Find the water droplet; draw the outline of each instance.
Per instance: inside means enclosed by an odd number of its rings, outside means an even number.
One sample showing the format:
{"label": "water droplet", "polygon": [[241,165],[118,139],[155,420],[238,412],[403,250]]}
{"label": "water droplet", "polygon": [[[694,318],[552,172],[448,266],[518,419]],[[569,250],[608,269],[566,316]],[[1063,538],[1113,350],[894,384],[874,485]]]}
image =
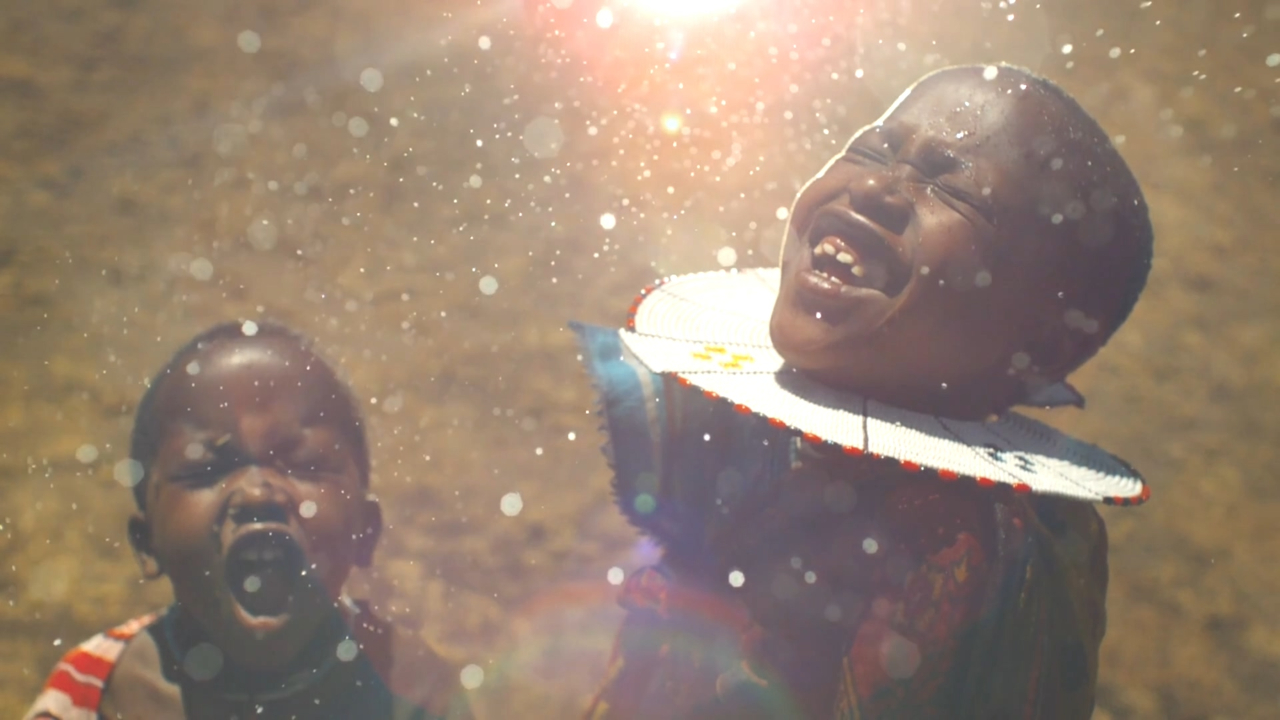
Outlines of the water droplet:
{"label": "water droplet", "polygon": [[606,578],[609,584],[616,586],[621,585],[625,578],[625,572],[619,567],[614,566],[609,569],[606,574]]}
{"label": "water droplet", "polygon": [[636,497],[633,503],[634,508],[639,514],[646,515],[651,513],[656,509],[657,501],[653,496],[647,493],[639,493]]}
{"label": "water droplet", "polygon": [[188,269],[193,278],[200,281],[206,281],[211,278],[214,270],[212,263],[208,259],[201,257],[197,257],[190,262]]}
{"label": "water droplet", "polygon": [[250,337],[255,336],[259,330],[257,323],[251,320],[247,320],[242,323],[241,330],[244,335]]}
{"label": "water droplet", "polygon": [[497,279],[490,275],[486,275],[479,279],[478,285],[480,292],[487,296],[491,296],[498,290],[499,284]]}
{"label": "water droplet", "polygon": [[735,588],[741,588],[745,582],[745,577],[741,570],[733,569],[728,575],[728,581],[730,585]]}
{"label": "water droplet", "polygon": [[243,589],[249,593],[256,593],[261,588],[262,582],[260,577],[255,574],[250,574],[243,580]]}
{"label": "water droplet", "polygon": [[184,457],[188,460],[199,460],[205,453],[205,445],[201,442],[194,441],[187,444],[184,449]]}
{"label": "water droplet", "polygon": [[990,271],[982,270],[975,275],[974,283],[976,287],[983,288],[988,287],[992,281],[992,277]]}
{"label": "water droplet", "polygon": [[237,45],[244,53],[251,54],[257,53],[261,48],[262,43],[260,35],[254,31],[250,30],[244,30],[237,35]]}
{"label": "water droplet", "polygon": [[1071,43],[1067,43],[1061,46],[1061,53],[1064,55],[1069,55],[1073,50],[1073,46]]}
{"label": "water droplet", "polygon": [[396,392],[383,399],[380,404],[384,412],[388,414],[394,414],[402,410],[405,403],[403,392]]}
{"label": "water droplet", "polygon": [[1109,58],[1113,59],[1117,59],[1121,54],[1121,49],[1118,47],[1112,47],[1108,53]]}
{"label": "water droplet", "polygon": [[596,18],[597,25],[601,28],[606,29],[612,26],[614,19],[613,13],[610,8],[606,7],[598,11]]}
{"label": "water droplet", "polygon": [[834,481],[827,484],[823,491],[823,501],[829,511],[837,513],[845,513],[851,511],[857,504],[857,493],[852,484],[847,482]]}
{"label": "water droplet", "polygon": [[197,681],[206,681],[216,677],[222,668],[224,661],[224,657],[221,651],[215,646],[207,642],[201,642],[188,650],[182,661],[183,669],[189,677]]}
{"label": "water droplet", "polygon": [[278,237],[278,230],[275,224],[267,217],[260,217],[250,223],[246,231],[247,238],[253,247],[260,251],[269,251],[275,247]]}
{"label": "water droplet", "polygon": [[868,537],[862,542],[862,548],[866,554],[875,554],[878,550],[878,543],[875,539]]}
{"label": "water droplet", "polygon": [[716,261],[723,267],[731,267],[735,265],[738,259],[736,250],[729,246],[723,246],[716,253]]}
{"label": "water droplet", "polygon": [[996,79],[999,73],[999,67],[992,65],[984,68],[983,75],[984,80],[990,81]]}
{"label": "water droplet", "polygon": [[780,207],[776,209],[775,215],[778,220],[786,220],[789,216],[789,209],[786,207]]}
{"label": "water droplet", "polygon": [[96,446],[91,444],[83,444],[76,450],[75,455],[76,459],[82,463],[87,465],[96,461],[99,455],[99,452]]}
{"label": "water droplet", "polygon": [[500,501],[500,511],[506,516],[513,517],[519,514],[523,508],[523,499],[519,492],[510,492],[503,495]]}
{"label": "water droplet", "polygon": [[115,480],[123,486],[129,488],[135,487],[141,480],[144,474],[144,469],[140,462],[130,458],[118,461],[113,468],[113,476]]}
{"label": "water droplet", "polygon": [[474,690],[480,687],[483,683],[485,674],[482,668],[475,664],[469,664],[462,669],[460,673],[460,681],[464,688],[470,690]]}
{"label": "water droplet", "polygon": [[379,91],[384,86],[384,79],[382,74],[377,68],[366,68],[361,73],[359,79],[360,85],[367,91],[371,93]]}
{"label": "water droplet", "polygon": [[468,185],[473,188],[480,188],[483,183],[483,179],[477,174],[472,174],[468,180]]}
{"label": "water droplet", "polygon": [[559,124],[555,119],[543,116],[536,118],[526,125],[522,134],[522,142],[527,150],[536,157],[542,159],[555,158],[564,144],[565,138],[564,133]]}
{"label": "water droplet", "polygon": [[490,37],[486,35],[481,35],[478,40],[478,47],[482,50],[488,50],[491,48],[492,44]]}
{"label": "water droplet", "polygon": [[355,659],[359,651],[358,645],[352,638],[346,638],[337,644],[335,652],[338,659],[343,662],[349,662]]}
{"label": "water droplet", "polygon": [[616,217],[611,213],[603,213],[600,217],[599,221],[602,228],[606,230],[612,230],[616,225]]}
{"label": "water droplet", "polygon": [[912,677],[919,667],[921,662],[921,656],[918,646],[913,642],[895,632],[890,631],[890,635],[885,639],[881,647],[881,663],[887,675],[894,680],[903,680]]}
{"label": "water droplet", "polygon": [[356,138],[362,138],[366,136],[370,128],[369,123],[362,117],[356,116],[350,118],[347,123],[347,128],[350,135]]}
{"label": "water droplet", "polygon": [[1280,53],[1273,53],[1268,55],[1265,62],[1267,66],[1273,68],[1280,67]]}
{"label": "water droplet", "polygon": [[316,515],[318,508],[316,503],[311,500],[305,500],[299,504],[299,513],[302,518],[311,518]]}

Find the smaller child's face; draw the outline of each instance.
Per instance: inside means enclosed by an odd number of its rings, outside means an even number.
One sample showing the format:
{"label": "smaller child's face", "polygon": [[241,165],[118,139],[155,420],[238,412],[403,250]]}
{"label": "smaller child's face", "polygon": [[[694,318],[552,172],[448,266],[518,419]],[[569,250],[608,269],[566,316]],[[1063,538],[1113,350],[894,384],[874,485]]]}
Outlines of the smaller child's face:
{"label": "smaller child's face", "polygon": [[158,453],[151,469],[144,516],[134,519],[135,544],[169,576],[177,600],[225,652],[249,667],[280,667],[290,662],[329,616],[353,564],[368,564],[381,525],[377,505],[369,498],[357,463],[353,436],[359,426],[338,379],[316,357],[284,340],[246,338],[223,342],[184,358],[175,374],[163,380],[155,410],[162,426]]}
{"label": "smaller child's face", "polygon": [[1047,318],[1062,318],[1060,291],[1071,279],[1060,277],[1054,221],[1041,209],[1045,186],[1077,193],[1081,174],[1062,128],[1053,117],[1061,111],[1044,93],[1028,91],[1014,78],[984,79],[979,68],[943,72],[922,81],[878,123],[863,130],[797,197],[783,251],[781,288],[770,325],[775,345],[788,362],[835,386],[845,387],[902,407],[941,414],[981,416],[992,409],[970,399],[1007,394],[1006,388],[964,386],[977,378],[998,377],[997,384],[1024,367],[1030,330]]}

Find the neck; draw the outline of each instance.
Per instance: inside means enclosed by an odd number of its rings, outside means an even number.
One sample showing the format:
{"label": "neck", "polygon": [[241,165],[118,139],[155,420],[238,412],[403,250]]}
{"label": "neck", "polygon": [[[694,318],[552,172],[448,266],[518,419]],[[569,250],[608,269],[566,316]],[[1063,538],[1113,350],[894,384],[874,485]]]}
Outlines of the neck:
{"label": "neck", "polygon": [[176,602],[162,621],[167,654],[181,684],[197,694],[237,702],[251,699],[260,702],[280,700],[302,694],[314,695],[316,686],[329,683],[335,674],[349,671],[354,663],[340,661],[336,649],[349,635],[347,614],[336,609],[318,625],[316,631],[304,647],[291,658],[277,665],[248,665],[223,652],[189,613]]}
{"label": "neck", "polygon": [[1018,402],[1025,390],[1020,383],[1004,375],[966,379],[943,386],[924,388],[917,386],[882,386],[864,387],[851,385],[838,376],[818,371],[809,371],[810,375],[820,382],[835,387],[843,387],[873,400],[905,410],[952,419],[970,421],[983,420],[1006,411]]}

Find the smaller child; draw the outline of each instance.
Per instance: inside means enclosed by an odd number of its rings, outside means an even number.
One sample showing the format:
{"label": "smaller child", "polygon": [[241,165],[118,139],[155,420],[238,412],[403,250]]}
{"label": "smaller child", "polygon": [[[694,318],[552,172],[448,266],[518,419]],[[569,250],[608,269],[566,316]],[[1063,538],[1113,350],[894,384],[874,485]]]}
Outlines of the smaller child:
{"label": "smaller child", "polygon": [[77,720],[95,718],[361,718],[390,720],[471,717],[454,669],[423,642],[371,614],[369,607],[342,594],[350,569],[369,566],[382,528],[381,509],[369,490],[370,464],[363,420],[349,389],[300,335],[273,323],[221,324],[199,335],[178,351],[153,380],[138,406],[130,451],[140,477],[133,489],[138,510],[127,523],[130,541],[146,578],[169,577],[175,600],[168,609],[130,621],[80,644],[59,662],[26,718]]}
{"label": "smaller child", "polygon": [[585,360],[601,392],[617,501],[631,521],[663,545],[663,561],[628,577],[621,599],[627,611],[604,686],[587,712],[592,720],[755,718],[834,720],[1083,720],[1091,716],[1105,616],[1107,537],[1092,501],[1131,506],[1147,499],[1147,487],[1132,469],[1107,453],[1011,411],[1014,405],[1082,404],[1063,379],[1097,351],[1129,314],[1146,281],[1154,238],[1139,186],[1102,128],[1059,87],[1018,67],[953,67],[927,76],[905,92],[880,120],[864,129],[800,192],[791,214],[780,267],[674,277],[640,295],[624,331],[579,327]]}

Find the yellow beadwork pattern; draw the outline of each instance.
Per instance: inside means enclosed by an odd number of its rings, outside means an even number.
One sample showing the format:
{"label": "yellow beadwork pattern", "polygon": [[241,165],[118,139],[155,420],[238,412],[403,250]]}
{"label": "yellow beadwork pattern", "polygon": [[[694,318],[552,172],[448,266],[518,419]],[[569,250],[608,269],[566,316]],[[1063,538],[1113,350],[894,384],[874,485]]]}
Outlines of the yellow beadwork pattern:
{"label": "yellow beadwork pattern", "polygon": [[744,365],[754,362],[754,357],[747,354],[729,353],[727,349],[721,346],[709,345],[704,345],[701,351],[695,351],[691,353],[692,357],[698,360],[709,362],[715,362],[721,367],[727,369],[741,369]]}

